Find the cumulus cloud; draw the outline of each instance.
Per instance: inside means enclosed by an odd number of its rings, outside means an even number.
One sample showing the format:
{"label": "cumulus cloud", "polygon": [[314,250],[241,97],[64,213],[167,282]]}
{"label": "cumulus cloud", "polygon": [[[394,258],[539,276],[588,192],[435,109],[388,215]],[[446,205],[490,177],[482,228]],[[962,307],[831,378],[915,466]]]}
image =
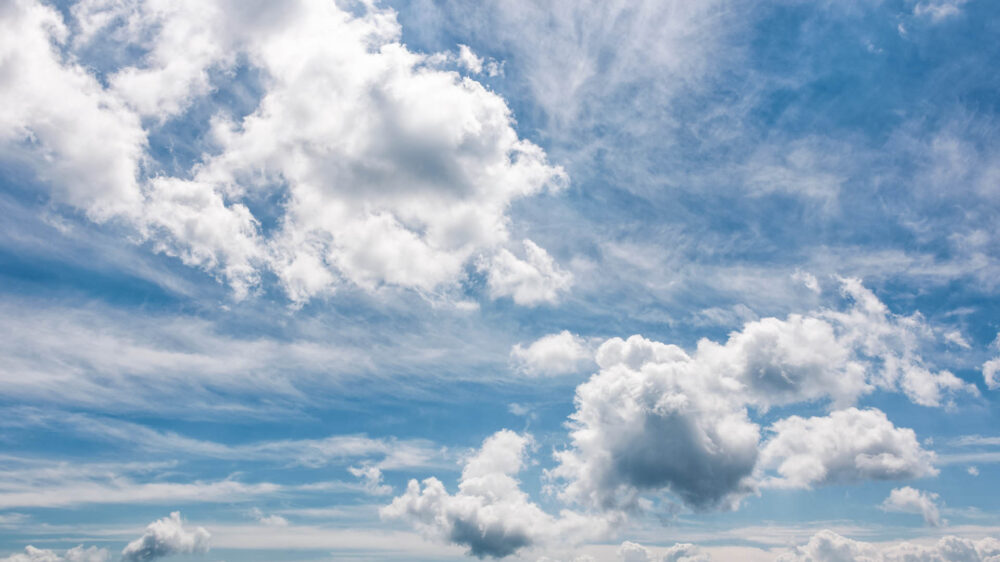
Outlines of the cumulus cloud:
{"label": "cumulus cloud", "polygon": [[[844,291],[854,302],[848,311],[822,310],[810,316],[794,315],[750,322],[722,343],[701,339],[692,355],[678,347],[633,336],[625,340],[613,338],[601,345],[595,356],[601,371],[577,388],[568,449],[555,453],[559,464],[549,472],[563,499],[598,508],[635,508],[642,493],[668,491],[690,507],[698,510],[735,508],[742,497],[755,491],[759,485],[801,487],[875,479],[913,478],[935,474],[933,455],[922,448],[912,430],[896,428],[881,411],[844,408],[875,388],[900,389],[917,403],[938,405],[946,390],[970,387],[946,371],[936,373],[926,367],[916,348],[921,340],[915,332],[932,332],[919,317],[896,317],[856,280],[844,280]],[[806,419],[794,416],[773,424],[764,447],[760,447],[761,429],[749,416],[749,407],[761,412],[775,406],[823,400],[837,410],[826,416]]]}
{"label": "cumulus cloud", "polygon": [[192,530],[185,529],[179,512],[172,512],[169,517],[162,518],[148,525],[144,534],[139,538],[129,543],[122,551],[122,558],[124,562],[144,562],[163,557],[178,555],[204,553],[208,552],[210,535],[204,528],[198,527]]}
{"label": "cumulus cloud", "polygon": [[608,521],[563,510],[557,518],[547,514],[520,489],[516,476],[524,466],[526,450],[531,446],[531,437],[503,430],[485,440],[480,450],[467,461],[462,472],[457,494],[449,494],[440,480],[432,477],[420,483],[414,480],[409,481],[406,492],[381,509],[382,518],[405,520],[429,536],[467,547],[469,554],[481,558],[488,556],[498,558],[510,555],[521,549],[557,540],[573,542],[605,533]]}
{"label": "cumulus cloud", "polygon": [[759,468],[764,472],[775,471],[777,475],[766,478],[765,483],[770,486],[781,487],[805,488],[815,485],[850,483],[868,480],[896,480],[936,475],[938,471],[933,466],[934,454],[922,448],[912,429],[895,427],[882,411],[872,409],[850,408],[833,412],[827,416],[806,418],[794,416],[775,422],[768,430],[773,435],[762,448]]}
{"label": "cumulus cloud", "polygon": [[1000,389],[1000,357],[985,362],[982,368],[984,382],[990,390],[995,390]]}
{"label": "cumulus cloud", "polygon": [[938,494],[919,490],[907,486],[891,490],[888,498],[883,501],[881,508],[886,511],[906,513],[913,513],[922,515],[926,524],[935,527],[939,527],[947,523],[941,519],[940,510],[937,504]]}
{"label": "cumulus cloud", "polygon": [[711,562],[711,557],[701,552],[697,546],[687,543],[678,543],[656,554],[648,548],[635,542],[624,541],[618,550],[618,555],[622,562]]}
{"label": "cumulus cloud", "polygon": [[288,521],[282,516],[275,514],[267,515],[260,509],[255,507],[250,510],[249,514],[253,519],[266,526],[275,527],[284,527],[288,525]]}
{"label": "cumulus cloud", "polygon": [[[537,146],[518,137],[511,112],[503,98],[471,79],[435,66],[435,56],[412,52],[400,43],[401,31],[392,11],[365,2],[352,12],[324,0],[305,0],[260,6],[226,0],[166,2],[85,0],[72,8],[75,26],[66,26],[58,12],[33,0],[20,0],[5,5],[0,53],[8,70],[0,87],[0,142],[32,163],[52,186],[53,198],[81,209],[97,220],[117,218],[131,225],[152,247],[227,280],[239,296],[255,289],[264,270],[273,271],[292,301],[301,302],[349,283],[372,292],[389,285],[437,295],[456,288],[474,262],[486,272],[490,295],[529,305],[553,301],[572,279],[534,242],[510,240],[507,210],[512,201],[565,186],[566,174]],[[182,117],[193,101],[203,97],[242,64],[261,74],[263,91],[257,107],[243,118],[231,118],[222,110],[214,117],[203,160],[176,177],[149,170],[142,116],[154,123]],[[86,68],[64,60],[52,43],[81,50],[99,36],[123,53],[140,47],[144,57],[110,71],[105,88]],[[261,216],[257,202],[281,200]],[[484,64],[469,51],[463,61]],[[262,216],[276,225],[265,229]]]}
{"label": "cumulus cloud", "polygon": [[85,548],[80,545],[60,554],[52,550],[36,548],[32,546],[27,546],[24,553],[18,553],[4,558],[0,558],[0,562],[107,562],[111,559],[107,549],[93,547]]}
{"label": "cumulus cloud", "polygon": [[354,467],[348,467],[348,471],[357,478],[361,479],[366,492],[372,495],[386,495],[392,493],[392,487],[384,483],[382,471],[376,466],[371,464]]}
{"label": "cumulus cloud", "polygon": [[936,544],[929,546],[919,545],[906,542],[888,545],[867,543],[846,538],[828,530],[823,530],[812,537],[807,544],[796,547],[791,551],[778,557],[776,562],[955,562],[994,562],[1000,558],[1000,541],[992,538],[986,538],[977,541],[953,536],[942,537]]}
{"label": "cumulus cloud", "polygon": [[565,330],[559,333],[546,335],[533,342],[526,347],[521,344],[517,344],[512,348],[510,356],[518,371],[530,376],[552,376],[577,373],[593,365],[593,352],[585,339]]}
{"label": "cumulus cloud", "polygon": [[480,269],[486,271],[489,291],[493,298],[510,297],[515,303],[528,306],[557,301],[561,293],[569,289],[573,280],[572,274],[559,268],[546,251],[529,240],[524,240],[524,260],[507,249],[502,249],[491,258],[480,261]]}

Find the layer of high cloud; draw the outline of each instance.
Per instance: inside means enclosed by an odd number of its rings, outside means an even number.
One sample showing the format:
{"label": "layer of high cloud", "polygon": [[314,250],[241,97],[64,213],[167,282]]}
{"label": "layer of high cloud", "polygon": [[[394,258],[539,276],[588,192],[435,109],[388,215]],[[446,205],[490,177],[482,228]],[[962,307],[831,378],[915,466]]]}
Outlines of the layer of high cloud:
{"label": "layer of high cloud", "polygon": [[[565,186],[565,172],[549,164],[541,148],[518,137],[506,101],[474,80],[441,67],[447,56],[414,54],[399,42],[401,32],[393,13],[365,3],[356,14],[324,0],[300,0],[261,7],[227,0],[170,2],[85,0],[73,6],[70,25],[57,11],[35,0],[16,0],[3,6],[0,57],[6,70],[0,89],[0,144],[6,154],[35,168],[56,201],[78,208],[97,221],[115,220],[129,225],[155,248],[226,279],[241,296],[258,285],[263,271],[274,272],[292,301],[300,302],[348,283],[372,291],[388,285],[434,294],[459,286],[473,262],[484,271],[490,296],[529,305],[555,301],[573,279],[531,240],[511,241],[506,210],[512,201]],[[158,169],[148,156],[149,133],[159,124],[178,117],[217,86],[211,77],[230,75],[247,64],[260,74],[263,91],[255,109],[243,119],[217,113],[201,161],[176,178]],[[116,49],[141,49],[146,54],[136,63],[111,70],[105,87],[90,70],[74,61],[73,53],[110,40]],[[252,211],[259,202],[280,200],[275,217]]]}
{"label": "layer of high cloud", "polygon": [[191,530],[185,529],[179,512],[172,512],[169,516],[158,520],[148,525],[144,534],[139,538],[129,543],[122,551],[122,562],[145,562],[164,557],[187,554],[208,553],[210,534],[203,527],[198,527]]}
{"label": "layer of high cloud", "polygon": [[588,517],[564,510],[558,518],[547,514],[522,491],[515,477],[523,467],[527,450],[531,444],[531,438],[504,429],[485,440],[480,450],[465,463],[456,495],[449,494],[441,481],[433,477],[424,480],[422,485],[415,480],[409,482],[405,493],[381,510],[382,518],[406,520],[428,535],[467,547],[470,554],[481,558],[487,556],[500,558],[540,543],[550,543],[557,540],[570,542],[600,535],[606,531],[608,523],[605,519]]}

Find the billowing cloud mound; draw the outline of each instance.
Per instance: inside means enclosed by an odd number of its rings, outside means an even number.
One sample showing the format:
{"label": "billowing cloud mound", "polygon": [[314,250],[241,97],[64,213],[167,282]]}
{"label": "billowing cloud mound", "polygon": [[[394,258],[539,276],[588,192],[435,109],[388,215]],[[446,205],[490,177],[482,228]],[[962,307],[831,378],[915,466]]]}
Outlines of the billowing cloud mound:
{"label": "billowing cloud mound", "polygon": [[547,335],[533,342],[526,347],[518,344],[511,349],[511,358],[519,372],[529,376],[553,376],[565,374],[578,373],[593,365],[593,353],[583,338],[564,330],[559,333]]}
{"label": "billowing cloud mound", "polygon": [[210,535],[204,528],[198,527],[193,530],[185,529],[179,512],[172,512],[169,517],[162,518],[148,525],[143,536],[129,543],[122,551],[122,559],[126,562],[144,562],[163,557],[176,555],[204,553],[208,552]]}
{"label": "billowing cloud mound", "polygon": [[618,554],[622,562],[710,562],[711,558],[707,554],[701,553],[699,548],[693,544],[683,543],[678,543],[656,555],[649,549],[637,543],[624,541],[618,550]]}
{"label": "billowing cloud mound", "polygon": [[468,547],[470,554],[482,558],[488,556],[498,558],[510,555],[522,548],[557,539],[571,541],[604,533],[608,525],[604,520],[585,517],[568,511],[555,518],[542,511],[520,488],[514,476],[521,470],[531,438],[503,429],[486,440],[477,454],[468,460],[461,474],[458,493],[451,495],[437,478],[427,478],[422,486],[415,479],[409,482],[406,492],[380,511],[382,518],[407,520],[427,535]]}
{"label": "billowing cloud mound", "polygon": [[806,545],[797,547],[791,552],[778,557],[777,562],[995,562],[1000,561],[1000,541],[992,538],[988,538],[977,541],[951,536],[942,538],[934,546],[927,546],[905,543],[887,546],[870,544],[845,538],[831,531],[825,530],[813,536]]}
{"label": "billowing cloud mound", "polygon": [[938,405],[945,390],[976,390],[947,371],[933,373],[916,352],[921,332],[930,330],[919,317],[896,318],[873,295],[854,280],[844,280],[844,291],[855,303],[848,312],[822,311],[811,317],[792,315],[784,320],[769,318],[747,324],[722,344],[702,339],[691,356],[679,347],[635,337],[605,341],[595,356],[601,371],[577,389],[569,449],[556,453],[559,465],[548,474],[563,484],[560,497],[593,507],[610,508],[632,507],[642,492],[668,490],[695,510],[732,508],[758,485],[755,469],[776,469],[780,476],[766,480],[768,484],[798,487],[874,479],[911,478],[935,474],[932,455],[921,448],[912,430],[896,429],[881,411],[849,408],[811,419],[792,417],[775,423],[763,452],[759,452],[760,428],[748,416],[748,408],[765,411],[773,406],[825,399],[832,407],[846,406],[874,388],[899,389],[919,404]]}
{"label": "billowing cloud mound", "polygon": [[769,430],[773,434],[761,451],[760,468],[766,471],[773,469],[779,474],[765,481],[771,486],[804,488],[814,485],[857,482],[867,480],[891,480],[915,478],[938,474],[933,465],[934,455],[921,447],[912,429],[896,428],[883,412],[875,409],[862,410],[850,408],[834,412],[827,416],[806,418],[794,416],[775,422]]}
{"label": "billowing cloud mound", "polygon": [[906,513],[913,513],[922,515],[926,524],[934,527],[938,527],[948,522],[942,520],[937,502],[939,496],[935,493],[930,493],[907,486],[902,488],[893,489],[881,506],[882,510]]}
{"label": "billowing cloud mound", "polygon": [[[0,51],[6,74],[0,86],[0,148],[36,168],[57,201],[80,208],[96,221],[116,219],[131,225],[157,249],[226,279],[241,295],[257,284],[264,269],[275,273],[292,300],[302,301],[347,283],[373,291],[387,285],[434,293],[457,285],[473,262],[485,271],[490,294],[530,306],[554,300],[572,281],[543,249],[529,241],[510,241],[506,212],[511,201],[564,186],[564,170],[550,165],[540,147],[517,137],[506,101],[477,82],[443,66],[450,57],[413,53],[399,42],[401,31],[393,13],[364,2],[353,12],[326,0],[301,0],[261,5],[218,0],[82,2],[72,8],[73,25],[65,25],[59,12],[34,0],[5,3]],[[260,76],[261,98],[245,118],[229,117],[227,108],[217,108],[201,161],[174,177],[157,169],[146,148],[155,124],[178,118],[244,64]],[[114,48],[146,51],[139,63],[110,71],[106,86],[59,50],[86,49],[96,41],[118,41]]]}
{"label": "billowing cloud mound", "polygon": [[111,559],[107,549],[93,547],[85,548],[81,545],[59,554],[55,551],[27,546],[24,553],[19,553],[0,559],[0,562],[107,562]]}

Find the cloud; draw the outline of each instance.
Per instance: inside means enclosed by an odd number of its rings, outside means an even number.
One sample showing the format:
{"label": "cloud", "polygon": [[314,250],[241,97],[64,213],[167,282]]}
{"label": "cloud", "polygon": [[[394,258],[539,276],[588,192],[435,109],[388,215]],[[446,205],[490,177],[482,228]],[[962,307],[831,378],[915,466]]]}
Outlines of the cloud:
{"label": "cloud", "polygon": [[4,3],[0,11],[0,56],[5,74],[0,83],[0,144],[4,160],[24,162],[31,166],[59,200],[84,210],[91,219],[102,223],[115,216],[134,214],[141,207],[142,195],[137,179],[140,162],[146,148],[146,134],[137,115],[132,112],[114,95],[106,91],[89,71],[61,53],[67,46],[70,30],[55,9],[34,0],[17,0]]}
{"label": "cloud", "polygon": [[926,524],[933,527],[940,527],[948,522],[941,519],[939,506],[937,504],[938,494],[919,490],[908,486],[900,488],[893,489],[881,505],[881,510],[904,513],[914,513],[922,515]]}
{"label": "cloud", "polygon": [[935,455],[921,447],[912,429],[895,427],[882,411],[872,409],[850,408],[833,412],[827,416],[806,418],[792,416],[775,422],[768,430],[773,436],[762,447],[759,467],[764,473],[774,469],[778,475],[767,478],[764,484],[777,487],[807,488],[814,485],[851,483],[869,480],[892,480],[916,478],[935,475],[939,472],[933,466]]}
{"label": "cloud", "polygon": [[526,347],[516,344],[512,349],[510,355],[518,371],[530,376],[553,376],[578,373],[594,365],[593,352],[585,339],[565,330],[559,333],[543,336]]}
{"label": "cloud", "polygon": [[472,556],[502,558],[525,548],[558,540],[570,542],[601,535],[607,531],[608,521],[563,510],[557,518],[544,512],[521,490],[515,477],[524,466],[526,450],[531,446],[531,437],[503,430],[485,440],[480,450],[468,459],[462,472],[457,494],[449,494],[440,480],[432,477],[424,480],[422,485],[415,480],[410,480],[405,493],[380,510],[380,515],[386,519],[400,519],[408,522],[427,535],[466,547]]}
{"label": "cloud", "polygon": [[249,515],[264,526],[275,527],[284,527],[288,526],[288,520],[277,514],[266,515],[261,509],[255,507],[250,510]]}
{"label": "cloud", "polygon": [[572,274],[559,268],[546,251],[529,240],[525,240],[523,243],[525,259],[521,259],[507,249],[502,249],[490,259],[480,261],[479,268],[487,272],[487,283],[492,298],[511,297],[516,304],[530,306],[556,302],[561,293],[569,289],[573,280]]}
{"label": "cloud", "polygon": [[990,390],[995,390],[1000,389],[1000,357],[985,362],[982,367],[984,382]]}
{"label": "cloud", "polygon": [[[72,8],[75,26],[65,26],[59,13],[32,0],[21,0],[7,7],[5,43],[0,50],[14,62],[6,67],[14,74],[0,86],[5,146],[19,149],[51,181],[53,198],[87,212],[95,220],[121,219],[156,249],[228,281],[239,298],[256,289],[264,272],[272,272],[295,304],[350,284],[374,293],[387,286],[446,295],[466,279],[467,265],[475,263],[487,270],[490,295],[529,305],[553,301],[572,279],[533,241],[510,241],[507,210],[511,202],[566,186],[566,174],[536,145],[518,137],[506,101],[474,80],[436,67],[433,56],[412,52],[399,42],[401,31],[392,11],[366,3],[353,13],[323,0],[300,0],[264,8],[227,0],[173,2],[85,1]],[[184,118],[187,107],[233,77],[242,64],[262,75],[260,100],[245,118],[227,116],[227,108],[216,106],[201,161],[174,177],[157,169],[147,151],[142,116],[155,118],[149,124]],[[99,38],[121,53],[142,47],[144,56],[109,71],[107,89],[84,67],[62,61],[51,41],[63,42],[65,50],[84,49]],[[524,247],[523,259],[508,249]]]}
{"label": "cloud", "polygon": [[348,470],[352,475],[362,480],[365,490],[372,495],[386,495],[392,493],[393,488],[383,482],[383,475],[381,471],[377,466],[369,464],[358,467],[349,467]]}
{"label": "cloud", "polygon": [[[558,465],[547,473],[558,485],[561,499],[603,509],[635,508],[642,493],[668,491],[695,510],[735,509],[741,498],[757,489],[762,471],[777,470],[778,476],[765,478],[766,485],[800,487],[875,479],[912,478],[936,474],[932,455],[920,447],[912,430],[896,428],[880,410],[842,409],[877,387],[893,389],[900,378],[903,392],[922,405],[938,404],[944,389],[969,389],[969,385],[945,371],[933,373],[919,357],[917,332],[931,331],[919,317],[896,317],[871,293],[854,280],[843,280],[846,294],[854,299],[848,312],[822,310],[810,316],[795,315],[751,321],[721,344],[703,338],[692,355],[678,347],[633,336],[625,340],[613,338],[601,345],[595,357],[601,371],[576,389],[576,410],[570,417],[570,448],[556,453]],[[818,400],[840,409],[827,416],[806,419],[795,416],[777,422],[768,430],[773,436],[760,449],[760,427],[749,418],[749,407],[763,413],[772,407]]]}
{"label": "cloud", "polygon": [[776,562],[853,562],[857,561],[874,562],[985,562],[991,562],[1000,557],[1000,541],[992,538],[987,538],[976,541],[949,535],[931,546],[919,545],[905,542],[892,545],[879,545],[848,539],[828,530],[823,530],[812,537],[807,544],[796,547],[789,552],[778,557]]}
{"label": "cloud", "polygon": [[94,547],[85,548],[81,545],[65,551],[61,554],[54,551],[27,546],[24,553],[14,554],[8,557],[0,558],[0,562],[109,562],[110,556],[106,549]]}
{"label": "cloud", "polygon": [[198,527],[193,530],[185,529],[179,512],[172,512],[169,517],[162,518],[148,525],[143,536],[129,543],[122,551],[122,558],[124,562],[145,562],[169,556],[204,553],[208,553],[210,534],[204,528]]}
{"label": "cloud", "polygon": [[701,552],[696,545],[685,543],[678,543],[656,554],[648,548],[634,542],[624,541],[618,550],[618,555],[622,562],[711,562],[711,557]]}
{"label": "cloud", "polygon": [[946,19],[959,15],[961,12],[961,8],[968,0],[931,0],[924,2],[920,2],[915,5],[913,11],[914,15],[929,18],[932,22],[937,23]]}

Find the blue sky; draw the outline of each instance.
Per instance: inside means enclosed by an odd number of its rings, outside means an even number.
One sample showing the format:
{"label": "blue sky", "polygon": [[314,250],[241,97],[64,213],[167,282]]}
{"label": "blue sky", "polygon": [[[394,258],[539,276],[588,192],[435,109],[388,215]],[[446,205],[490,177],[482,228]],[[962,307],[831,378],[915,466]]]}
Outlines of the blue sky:
{"label": "blue sky", "polygon": [[991,560],[1000,554],[1000,432],[1000,282],[999,8],[986,0],[711,1],[331,1],[0,0],[0,560],[8,561],[267,560],[856,560]]}

